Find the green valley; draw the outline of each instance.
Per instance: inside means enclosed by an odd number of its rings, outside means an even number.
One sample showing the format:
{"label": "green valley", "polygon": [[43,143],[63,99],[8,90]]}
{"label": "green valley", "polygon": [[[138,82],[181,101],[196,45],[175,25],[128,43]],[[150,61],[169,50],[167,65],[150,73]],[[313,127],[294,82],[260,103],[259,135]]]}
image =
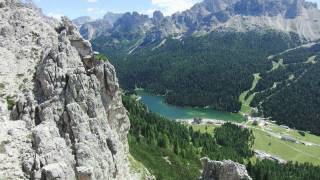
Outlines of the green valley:
{"label": "green valley", "polygon": [[[289,131],[286,129],[271,123],[266,127],[257,126],[252,124],[252,121],[248,121],[245,125],[249,129],[243,129],[237,125],[227,123],[221,126],[211,125],[199,125],[187,126],[171,120],[166,119],[156,114],[148,112],[143,104],[137,100],[135,96],[125,96],[123,101],[130,114],[131,128],[129,136],[130,154],[137,160],[147,167],[149,171],[159,179],[195,179],[199,177],[201,168],[200,157],[207,156],[214,159],[231,159],[246,164],[248,172],[254,180],[267,179],[317,179],[320,175],[319,159],[320,147],[302,145],[284,141],[271,135],[272,133],[287,134],[296,137],[299,141],[318,142],[320,138],[306,133],[304,137],[294,130]],[[288,161],[286,164],[279,164],[270,160],[260,160],[253,156],[251,148],[275,155]],[[296,171],[303,168],[303,172]]]}
{"label": "green valley", "polygon": [[165,41],[161,40],[138,47],[131,53],[124,53],[114,48],[110,43],[107,47],[103,44],[109,41],[103,37],[93,40],[94,48],[99,51],[108,55],[110,60],[115,66],[118,71],[119,80],[122,87],[128,90],[141,87],[152,93],[165,95],[166,101],[168,103],[181,106],[204,107],[209,106],[214,109],[232,112],[238,112],[241,108],[239,97],[241,93],[251,88],[253,78],[252,74],[259,72],[266,71],[272,67],[272,63],[264,60],[271,54],[275,54],[300,44],[299,38],[293,33],[289,34],[271,30],[264,31],[252,31],[244,33],[236,32],[213,32],[203,36],[197,37],[192,36],[176,39],[168,37]]}

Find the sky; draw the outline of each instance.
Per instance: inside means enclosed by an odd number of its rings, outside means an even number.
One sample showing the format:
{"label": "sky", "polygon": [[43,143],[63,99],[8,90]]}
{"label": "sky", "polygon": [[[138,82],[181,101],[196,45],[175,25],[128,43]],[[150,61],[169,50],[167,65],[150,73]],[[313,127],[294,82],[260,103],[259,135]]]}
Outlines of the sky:
{"label": "sky", "polygon": [[[90,16],[94,18],[100,18],[107,12],[111,12],[120,13],[136,11],[140,13],[151,15],[156,10],[160,10],[166,15],[170,15],[178,11],[182,11],[188,9],[196,3],[203,0],[34,0],[38,7],[40,7],[46,15],[58,18],[64,14],[72,19],[82,16]],[[307,1],[317,2],[319,8],[320,4],[320,0],[309,0]]]}

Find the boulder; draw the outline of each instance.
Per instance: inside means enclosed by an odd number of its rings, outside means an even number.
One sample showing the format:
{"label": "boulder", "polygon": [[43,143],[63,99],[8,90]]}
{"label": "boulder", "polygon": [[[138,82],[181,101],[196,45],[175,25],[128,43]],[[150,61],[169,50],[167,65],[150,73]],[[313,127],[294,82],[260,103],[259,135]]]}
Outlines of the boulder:
{"label": "boulder", "polygon": [[198,179],[203,180],[252,180],[252,179],[248,174],[245,166],[241,164],[237,163],[234,162],[230,160],[218,161],[211,160],[207,158],[202,158],[201,160],[203,164],[203,169],[202,176]]}

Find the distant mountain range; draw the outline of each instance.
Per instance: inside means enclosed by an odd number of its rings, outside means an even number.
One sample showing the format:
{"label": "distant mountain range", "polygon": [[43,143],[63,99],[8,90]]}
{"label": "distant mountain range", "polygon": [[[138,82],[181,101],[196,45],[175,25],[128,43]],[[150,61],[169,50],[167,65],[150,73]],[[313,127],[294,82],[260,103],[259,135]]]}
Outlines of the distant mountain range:
{"label": "distant mountain range", "polygon": [[[304,0],[206,0],[195,5],[190,9],[180,13],[176,13],[171,16],[166,17],[159,11],[154,12],[153,17],[149,18],[148,16],[139,14],[135,12],[131,13],[119,14],[107,13],[105,17],[94,22],[90,21],[86,18],[81,17],[83,24],[82,31],[86,38],[90,39],[99,35],[108,36],[113,36],[123,30],[131,32],[135,32],[136,36],[143,37],[145,42],[153,41],[170,36],[176,37],[192,35],[198,36],[206,34],[216,30],[221,31],[232,31],[244,32],[259,29],[272,29],[287,32],[292,32],[297,34],[305,40],[312,41],[320,38],[320,11],[315,3],[307,2]],[[105,27],[100,25],[101,21],[105,23]],[[79,19],[73,21],[78,24]]]}
{"label": "distant mountain range", "polygon": [[84,24],[89,23],[96,20],[94,20],[94,19],[88,16],[83,16],[79,17],[73,20],[72,22],[78,27],[80,27]]}
{"label": "distant mountain range", "polygon": [[91,39],[94,37],[98,36],[106,30],[111,28],[114,22],[115,22],[124,14],[118,13],[107,12],[102,19],[99,19],[95,20],[90,17],[86,16],[84,16],[77,18],[73,20],[73,23],[80,28],[80,32],[83,36],[85,38],[90,40]]}

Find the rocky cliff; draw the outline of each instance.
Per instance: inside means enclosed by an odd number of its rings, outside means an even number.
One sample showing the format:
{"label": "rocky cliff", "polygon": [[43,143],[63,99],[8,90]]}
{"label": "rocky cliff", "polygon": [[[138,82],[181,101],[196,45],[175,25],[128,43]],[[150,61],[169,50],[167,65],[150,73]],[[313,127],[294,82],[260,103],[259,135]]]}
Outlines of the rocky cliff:
{"label": "rocky cliff", "polygon": [[316,40],[320,38],[320,24],[319,20],[320,16],[320,11],[315,3],[308,2],[304,0],[205,0],[202,2],[197,4],[190,9],[181,13],[177,13],[171,16],[169,19],[172,29],[176,29],[181,34],[193,34],[200,35],[215,30],[231,30],[244,32],[249,30],[264,29],[273,29],[286,32],[292,32],[307,40]]}
{"label": "rocky cliff", "polygon": [[234,162],[229,160],[222,161],[213,161],[207,158],[203,158],[202,161],[204,167],[202,175],[200,178],[202,180],[252,180],[252,179],[248,174],[245,166]]}
{"label": "rocky cliff", "polygon": [[90,43],[82,38],[77,29],[67,18],[63,18],[61,22],[43,16],[40,10],[27,3],[23,3],[18,0],[0,0],[0,93],[0,179],[79,179],[83,180],[90,179],[130,179],[130,175],[127,157],[128,152],[127,135],[130,126],[126,111],[122,104],[118,82],[114,68],[110,63],[95,59]]}

